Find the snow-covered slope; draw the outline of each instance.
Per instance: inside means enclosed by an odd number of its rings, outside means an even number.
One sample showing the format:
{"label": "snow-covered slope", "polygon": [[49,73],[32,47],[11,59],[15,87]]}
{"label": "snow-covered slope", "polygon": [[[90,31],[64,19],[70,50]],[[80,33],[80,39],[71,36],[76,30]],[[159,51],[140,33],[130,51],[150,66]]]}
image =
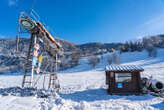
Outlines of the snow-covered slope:
{"label": "snow-covered slope", "polygon": [[[14,93],[15,95],[7,92],[10,87],[21,86],[22,76],[20,75],[0,75],[0,88],[2,88],[0,91],[0,110],[150,110],[159,109],[164,110],[164,98],[155,97],[150,95],[136,96],[110,96],[106,91],[105,79],[105,75],[104,68],[107,63],[106,61],[108,54],[102,55],[104,57],[98,56],[102,58],[99,64],[94,68],[87,64],[87,58],[81,59],[80,61],[80,65],[71,69],[60,72],[58,76],[60,81],[61,87],[61,92],[50,97],[46,98],[38,98],[36,94],[36,96],[21,96],[18,92]],[[142,66],[145,70],[141,75],[147,77],[152,75],[156,79],[160,80],[164,83],[164,56],[163,58],[164,50],[159,48],[157,58],[148,58],[146,52],[134,52],[124,53],[120,55],[120,59],[123,64],[136,64]],[[7,95],[4,95],[5,91]]]}

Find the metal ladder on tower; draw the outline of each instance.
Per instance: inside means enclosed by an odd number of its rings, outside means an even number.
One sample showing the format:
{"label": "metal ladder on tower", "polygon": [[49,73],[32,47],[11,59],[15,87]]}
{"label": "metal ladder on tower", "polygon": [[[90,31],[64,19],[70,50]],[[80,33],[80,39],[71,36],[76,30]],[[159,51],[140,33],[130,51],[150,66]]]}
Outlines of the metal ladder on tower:
{"label": "metal ladder on tower", "polygon": [[56,92],[59,92],[60,87],[58,78],[56,73],[53,73],[52,75],[51,73],[49,79],[50,77],[49,81],[49,85],[48,88],[50,89],[51,88],[56,90]]}
{"label": "metal ladder on tower", "polygon": [[[36,36],[32,35],[31,35],[29,47],[27,57],[24,68],[26,68],[24,70],[24,74],[22,84],[22,88],[26,85],[24,84],[28,84],[29,87],[32,87],[33,84],[34,72],[33,73],[34,69],[32,66],[32,65],[33,51],[32,53],[34,43],[36,43]],[[31,73],[28,73],[29,72]]]}
{"label": "metal ladder on tower", "polygon": [[[52,88],[56,90],[56,92],[59,92],[60,88],[60,86],[58,78],[57,73],[56,73],[58,71],[58,67],[57,69],[58,65],[59,61],[58,63],[58,57],[56,53],[55,62],[56,63],[55,66],[56,66],[55,70],[56,72],[54,73],[50,73],[49,79],[49,83],[48,87],[49,89]],[[51,65],[52,67],[54,66],[52,65]],[[51,71],[53,71],[52,69]]]}

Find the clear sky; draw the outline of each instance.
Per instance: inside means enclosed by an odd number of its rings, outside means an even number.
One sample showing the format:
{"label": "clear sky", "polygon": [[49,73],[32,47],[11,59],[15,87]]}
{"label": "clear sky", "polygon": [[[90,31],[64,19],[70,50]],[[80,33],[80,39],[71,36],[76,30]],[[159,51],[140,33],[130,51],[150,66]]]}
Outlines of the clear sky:
{"label": "clear sky", "polygon": [[[40,15],[42,21],[48,25],[55,33],[57,37],[79,44],[90,42],[101,42],[105,43],[114,42],[124,42],[127,40],[131,40],[145,36],[160,34],[164,34],[164,0],[36,0],[34,7],[35,11]],[[34,0],[0,0],[0,38],[16,37],[17,32],[18,20],[19,13],[22,11],[29,11],[32,6]]]}

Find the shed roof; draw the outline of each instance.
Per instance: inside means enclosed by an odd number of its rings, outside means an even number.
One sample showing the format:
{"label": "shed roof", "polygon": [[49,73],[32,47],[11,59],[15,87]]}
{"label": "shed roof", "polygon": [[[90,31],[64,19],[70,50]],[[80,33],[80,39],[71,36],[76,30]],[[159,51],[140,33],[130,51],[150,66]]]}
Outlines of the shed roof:
{"label": "shed roof", "polygon": [[140,72],[145,70],[142,68],[142,67],[134,65],[108,65],[110,66],[106,66],[106,71],[117,72],[129,72],[127,71],[132,72],[136,72],[134,71]]}

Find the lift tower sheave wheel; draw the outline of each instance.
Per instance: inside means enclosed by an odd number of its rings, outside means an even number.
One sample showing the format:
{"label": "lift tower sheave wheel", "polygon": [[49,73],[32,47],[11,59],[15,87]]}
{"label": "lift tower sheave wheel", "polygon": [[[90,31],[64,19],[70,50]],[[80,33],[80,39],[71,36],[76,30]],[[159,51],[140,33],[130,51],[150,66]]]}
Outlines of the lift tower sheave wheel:
{"label": "lift tower sheave wheel", "polygon": [[22,18],[21,17],[20,22],[24,28],[30,31],[31,30],[35,27],[34,23],[33,23],[28,19]]}

